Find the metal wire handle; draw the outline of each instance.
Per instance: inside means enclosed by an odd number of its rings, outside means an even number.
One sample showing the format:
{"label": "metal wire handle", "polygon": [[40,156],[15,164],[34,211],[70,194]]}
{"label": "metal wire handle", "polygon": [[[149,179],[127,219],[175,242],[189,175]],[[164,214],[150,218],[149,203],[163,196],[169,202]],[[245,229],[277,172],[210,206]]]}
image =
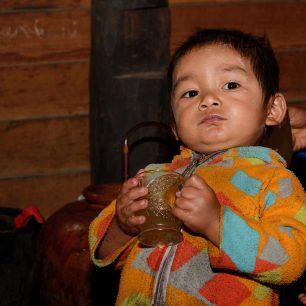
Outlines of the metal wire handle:
{"label": "metal wire handle", "polygon": [[154,126],[159,127],[166,129],[171,132],[171,130],[170,126],[164,123],[155,121],[145,121],[140,123],[139,123],[129,129],[125,136],[124,141],[123,151],[124,159],[124,180],[125,182],[128,178],[129,166],[129,144],[128,140],[131,135],[140,129],[144,127],[150,126]]}

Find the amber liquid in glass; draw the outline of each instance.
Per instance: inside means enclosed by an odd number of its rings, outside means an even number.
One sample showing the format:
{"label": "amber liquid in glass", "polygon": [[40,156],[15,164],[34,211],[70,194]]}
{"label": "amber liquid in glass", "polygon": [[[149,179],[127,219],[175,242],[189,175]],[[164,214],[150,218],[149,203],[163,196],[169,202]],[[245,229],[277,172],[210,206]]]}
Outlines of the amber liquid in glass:
{"label": "amber liquid in glass", "polygon": [[[181,221],[174,216],[171,211],[175,201],[175,194],[176,192],[184,182],[183,177],[179,174],[174,172],[168,173],[170,172],[163,173],[161,170],[158,174],[147,173],[146,183],[149,190],[147,197],[149,204],[147,208],[138,212],[139,215],[144,215],[146,218],[146,222],[139,226],[141,232],[138,238],[143,245],[155,247],[153,246],[175,244],[181,241],[183,237],[180,230],[182,225]],[[149,175],[153,175],[153,179],[150,179]]]}

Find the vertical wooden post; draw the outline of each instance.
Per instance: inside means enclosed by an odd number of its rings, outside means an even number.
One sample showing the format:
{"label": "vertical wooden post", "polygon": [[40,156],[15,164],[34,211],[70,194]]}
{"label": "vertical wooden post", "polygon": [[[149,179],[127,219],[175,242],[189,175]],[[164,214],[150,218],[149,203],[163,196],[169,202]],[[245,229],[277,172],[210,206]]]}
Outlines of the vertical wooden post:
{"label": "vertical wooden post", "polygon": [[[153,1],[135,0],[128,1],[112,0],[92,0],[92,49],[90,79],[90,146],[92,183],[119,182],[123,180],[123,142],[125,134],[130,128],[140,122],[147,121],[154,121],[167,122],[168,118],[165,75],[169,57],[169,44],[170,22],[167,1],[157,0]],[[133,166],[135,170],[149,161],[151,155],[156,157],[157,151],[149,150],[144,146],[143,151],[138,152]]]}

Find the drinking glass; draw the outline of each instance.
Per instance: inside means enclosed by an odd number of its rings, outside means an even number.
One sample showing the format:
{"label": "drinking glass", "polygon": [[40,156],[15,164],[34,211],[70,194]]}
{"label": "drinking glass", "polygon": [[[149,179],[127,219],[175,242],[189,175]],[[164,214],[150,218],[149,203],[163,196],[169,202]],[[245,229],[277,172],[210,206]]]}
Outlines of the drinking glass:
{"label": "drinking glass", "polygon": [[175,194],[183,184],[184,180],[182,175],[173,171],[161,169],[155,170],[148,170],[140,173],[137,177],[140,186],[144,186],[148,188],[148,193],[145,198],[148,200],[148,207],[137,212],[138,215],[143,215],[147,218],[144,224],[138,225],[141,231],[138,237],[139,240],[143,245],[152,247],[160,245],[167,245],[179,243],[183,238],[181,231],[182,222],[172,214],[171,210],[175,202]]}

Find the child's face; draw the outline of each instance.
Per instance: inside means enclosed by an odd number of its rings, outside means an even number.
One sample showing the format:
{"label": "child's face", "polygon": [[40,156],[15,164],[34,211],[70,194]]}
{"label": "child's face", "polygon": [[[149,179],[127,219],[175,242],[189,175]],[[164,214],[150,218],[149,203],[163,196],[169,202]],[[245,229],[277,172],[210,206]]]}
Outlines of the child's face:
{"label": "child's face", "polygon": [[264,130],[267,112],[263,102],[263,92],[254,74],[248,59],[240,56],[238,52],[225,45],[208,45],[192,51],[179,60],[173,74],[173,83],[172,106],[176,125],[175,132],[178,138],[189,148],[198,152],[211,152],[232,147],[254,145],[260,138]]}

